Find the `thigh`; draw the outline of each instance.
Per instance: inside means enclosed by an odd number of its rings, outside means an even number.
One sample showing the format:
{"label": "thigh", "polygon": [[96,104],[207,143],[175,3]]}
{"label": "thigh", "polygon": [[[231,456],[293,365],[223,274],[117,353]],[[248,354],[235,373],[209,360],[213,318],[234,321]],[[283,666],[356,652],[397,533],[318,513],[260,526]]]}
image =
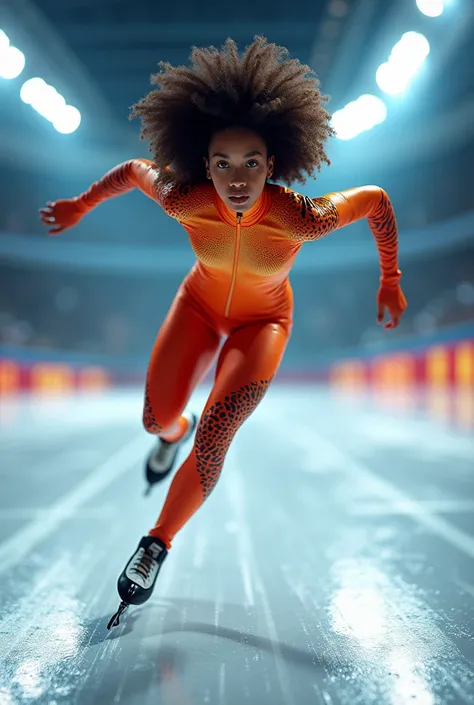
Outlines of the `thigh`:
{"label": "thigh", "polygon": [[229,336],[219,355],[214,385],[206,405],[206,413],[201,419],[213,417],[219,427],[224,423],[235,430],[254,410],[265,394],[279,366],[287,345],[290,335],[288,327],[279,323],[271,322],[267,323],[256,323],[240,328]]}
{"label": "thigh", "polygon": [[180,292],[175,299],[159,331],[153,347],[147,375],[145,411],[154,416],[156,423],[165,428],[172,424],[184,409],[194,389],[208,370],[216,356],[220,345],[220,336],[197,310],[187,296]]}
{"label": "thigh", "polygon": [[279,366],[286,348],[290,336],[289,327],[279,322],[252,323],[238,329],[230,335],[223,347],[217,363],[215,382],[215,389],[218,394],[251,383],[255,383],[264,385],[272,380]]}

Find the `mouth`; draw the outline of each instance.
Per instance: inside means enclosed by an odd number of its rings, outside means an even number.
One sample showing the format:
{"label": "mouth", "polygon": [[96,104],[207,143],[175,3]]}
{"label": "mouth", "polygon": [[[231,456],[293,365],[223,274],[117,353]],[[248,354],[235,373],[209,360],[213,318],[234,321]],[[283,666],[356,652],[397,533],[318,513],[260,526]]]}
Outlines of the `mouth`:
{"label": "mouth", "polygon": [[234,195],[229,195],[228,197],[230,202],[237,205],[241,205],[245,203],[249,200],[249,196],[245,194],[238,194]]}

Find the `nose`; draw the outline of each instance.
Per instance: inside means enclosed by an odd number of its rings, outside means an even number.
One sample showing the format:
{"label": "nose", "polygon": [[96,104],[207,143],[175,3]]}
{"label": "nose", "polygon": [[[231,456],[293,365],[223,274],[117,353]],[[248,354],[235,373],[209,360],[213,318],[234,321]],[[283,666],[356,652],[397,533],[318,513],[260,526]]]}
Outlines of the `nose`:
{"label": "nose", "polygon": [[246,185],[246,180],[243,175],[242,173],[234,173],[231,178],[229,183],[231,187],[238,189],[244,188]]}

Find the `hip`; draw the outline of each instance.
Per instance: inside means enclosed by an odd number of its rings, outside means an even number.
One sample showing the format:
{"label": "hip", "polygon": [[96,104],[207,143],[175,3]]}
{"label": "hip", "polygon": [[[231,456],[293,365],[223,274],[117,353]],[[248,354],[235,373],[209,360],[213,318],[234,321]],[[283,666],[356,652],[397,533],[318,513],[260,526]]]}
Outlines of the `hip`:
{"label": "hip", "polygon": [[221,276],[213,276],[199,270],[199,266],[195,266],[184,279],[178,291],[178,296],[185,297],[189,304],[224,335],[228,335],[232,330],[246,324],[265,322],[281,323],[286,329],[291,330],[293,322],[293,293],[288,277],[278,281],[245,277],[242,281],[237,281],[232,291],[231,283]]}

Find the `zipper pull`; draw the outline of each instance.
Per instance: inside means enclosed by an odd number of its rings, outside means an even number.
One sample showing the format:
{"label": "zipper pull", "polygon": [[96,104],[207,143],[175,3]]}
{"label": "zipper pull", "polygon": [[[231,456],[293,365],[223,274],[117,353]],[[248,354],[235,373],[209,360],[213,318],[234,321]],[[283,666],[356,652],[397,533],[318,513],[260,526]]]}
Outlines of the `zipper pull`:
{"label": "zipper pull", "polygon": [[242,217],[242,215],[244,214],[240,213],[237,213],[237,221],[240,225]]}

